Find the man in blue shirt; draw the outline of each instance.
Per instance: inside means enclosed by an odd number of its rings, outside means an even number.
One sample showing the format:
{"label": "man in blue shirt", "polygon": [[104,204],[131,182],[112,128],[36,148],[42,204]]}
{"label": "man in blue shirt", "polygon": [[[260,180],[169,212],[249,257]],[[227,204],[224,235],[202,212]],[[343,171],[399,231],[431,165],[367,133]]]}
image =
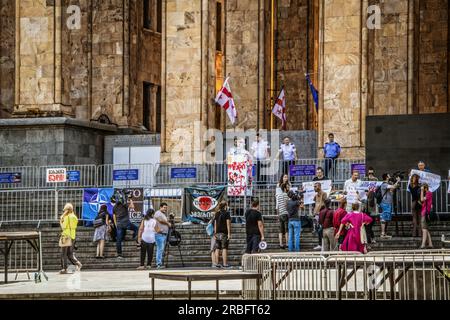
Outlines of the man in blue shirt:
{"label": "man in blue shirt", "polygon": [[325,168],[325,176],[329,176],[328,177],[332,176],[330,174],[334,164],[334,160],[335,160],[339,157],[341,152],[341,148],[339,144],[334,141],[335,137],[333,133],[330,133],[328,137],[329,137],[329,142],[325,144],[324,148]]}

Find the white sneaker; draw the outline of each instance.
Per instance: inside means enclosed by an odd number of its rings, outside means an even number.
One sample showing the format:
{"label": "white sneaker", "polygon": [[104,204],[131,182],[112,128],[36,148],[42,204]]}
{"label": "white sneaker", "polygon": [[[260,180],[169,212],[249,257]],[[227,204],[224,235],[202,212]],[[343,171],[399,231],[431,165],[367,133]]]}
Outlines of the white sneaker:
{"label": "white sneaker", "polygon": [[319,245],[314,248],[315,251],[319,251],[322,250],[322,246]]}

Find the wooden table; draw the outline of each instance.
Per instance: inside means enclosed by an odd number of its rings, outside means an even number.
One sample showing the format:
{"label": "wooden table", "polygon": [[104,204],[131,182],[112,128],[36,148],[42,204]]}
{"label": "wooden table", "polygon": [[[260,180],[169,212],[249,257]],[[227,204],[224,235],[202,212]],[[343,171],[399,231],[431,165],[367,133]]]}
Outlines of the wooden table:
{"label": "wooden table", "polygon": [[[0,242],[4,242],[4,246],[3,250],[0,245],[0,251],[4,256],[4,264],[5,262],[4,271],[4,283],[7,284],[8,282],[8,273],[9,255],[11,248],[15,241],[27,241],[33,249],[37,252],[39,256],[38,260],[40,265],[40,242],[39,232],[0,232]],[[41,266],[39,266],[39,270]]]}
{"label": "wooden table", "polygon": [[216,299],[219,300],[219,281],[226,280],[256,280],[257,284],[256,295],[256,299],[259,300],[260,296],[260,286],[262,275],[255,273],[248,273],[237,271],[225,271],[199,270],[195,271],[189,270],[182,271],[178,270],[177,271],[151,272],[149,275],[152,286],[152,299],[155,300],[155,279],[163,280],[188,282],[188,299],[192,301],[192,282],[197,281],[216,281]]}

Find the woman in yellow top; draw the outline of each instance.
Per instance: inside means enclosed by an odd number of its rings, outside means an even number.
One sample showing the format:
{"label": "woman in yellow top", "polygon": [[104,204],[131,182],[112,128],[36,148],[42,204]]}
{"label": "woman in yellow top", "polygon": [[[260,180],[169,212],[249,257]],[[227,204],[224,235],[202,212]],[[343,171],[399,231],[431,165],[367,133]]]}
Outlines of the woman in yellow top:
{"label": "woman in yellow top", "polygon": [[75,258],[74,253],[74,243],[76,236],[76,230],[78,223],[78,219],[75,214],[72,204],[69,203],[65,205],[63,210],[63,214],[60,219],[60,223],[62,231],[62,236],[70,237],[72,244],[71,246],[61,247],[61,258],[62,270],[59,272],[62,274],[67,274],[67,270],[68,264],[67,259],[69,259],[73,265],[76,265],[76,270],[80,271],[83,265]]}

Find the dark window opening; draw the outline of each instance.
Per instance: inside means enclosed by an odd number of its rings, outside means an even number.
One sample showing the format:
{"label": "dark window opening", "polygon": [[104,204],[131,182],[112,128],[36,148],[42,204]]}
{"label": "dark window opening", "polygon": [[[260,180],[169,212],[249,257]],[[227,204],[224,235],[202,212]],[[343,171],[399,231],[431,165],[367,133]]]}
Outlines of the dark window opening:
{"label": "dark window opening", "polygon": [[152,0],[143,0],[143,27],[146,29],[151,29],[151,21],[152,21],[151,17],[150,2]]}
{"label": "dark window opening", "polygon": [[143,88],[143,126],[149,131],[151,131],[151,84],[149,83],[145,83],[144,81]]}
{"label": "dark window opening", "polygon": [[222,3],[218,2],[216,4],[216,50],[218,51],[222,51],[222,7]]}
{"label": "dark window opening", "polygon": [[156,31],[160,33],[162,32],[162,0],[156,0],[157,2],[157,9],[156,7],[157,13],[157,29]]}
{"label": "dark window opening", "polygon": [[162,115],[161,96],[161,86],[157,86],[156,99],[156,120],[155,118],[156,124],[156,133],[161,133],[161,127]]}

